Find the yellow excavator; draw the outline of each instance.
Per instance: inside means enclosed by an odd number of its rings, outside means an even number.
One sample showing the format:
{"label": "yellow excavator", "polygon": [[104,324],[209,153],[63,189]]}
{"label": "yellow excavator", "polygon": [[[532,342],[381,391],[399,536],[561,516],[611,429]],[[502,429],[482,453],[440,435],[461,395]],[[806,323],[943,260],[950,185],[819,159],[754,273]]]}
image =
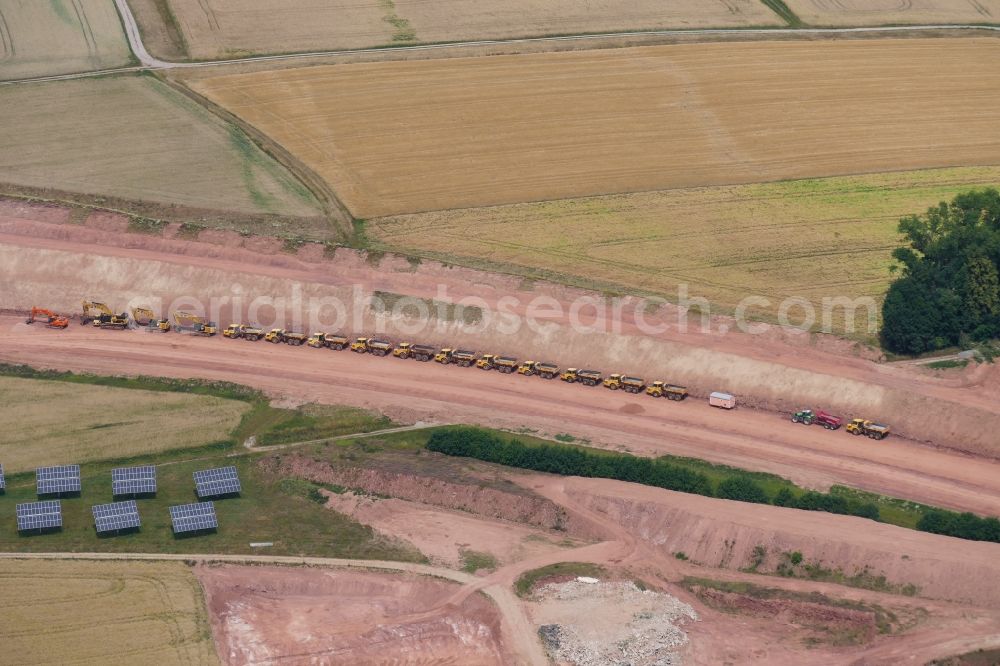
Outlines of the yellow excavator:
{"label": "yellow excavator", "polygon": [[169,332],[171,329],[171,323],[166,319],[159,319],[151,309],[144,307],[136,307],[131,309],[133,321],[137,327],[148,331],[159,332]]}
{"label": "yellow excavator", "polygon": [[115,313],[104,303],[82,300],[82,313],[80,319],[80,325],[90,324],[96,327],[105,328],[112,328],[123,329],[127,327],[129,323],[129,318],[127,312]]}
{"label": "yellow excavator", "polygon": [[185,311],[174,311],[173,316],[175,324],[173,328],[175,332],[189,332],[197,335],[208,336],[214,336],[217,332],[217,324],[202,317]]}

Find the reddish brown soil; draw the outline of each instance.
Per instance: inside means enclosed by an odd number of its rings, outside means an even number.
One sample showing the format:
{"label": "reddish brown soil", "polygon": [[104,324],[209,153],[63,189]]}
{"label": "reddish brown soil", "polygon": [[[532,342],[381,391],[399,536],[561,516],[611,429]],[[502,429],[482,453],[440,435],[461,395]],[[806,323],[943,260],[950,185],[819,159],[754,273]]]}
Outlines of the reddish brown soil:
{"label": "reddish brown soil", "polygon": [[342,664],[346,665],[402,663],[492,665],[512,663],[501,639],[500,614],[486,598],[474,594],[454,602],[452,598],[460,587],[447,581],[402,574],[360,573],[351,571],[227,566],[200,566],[195,570],[205,590],[220,658],[224,664],[272,663],[293,664]]}
{"label": "reddish brown soil", "polygon": [[283,476],[294,476],[317,482],[338,484],[345,487],[451,509],[457,509],[486,517],[512,521],[547,529],[565,529],[567,520],[564,511],[550,500],[527,493],[514,494],[489,487],[449,482],[438,477],[419,476],[407,473],[395,473],[383,470],[348,466],[319,461],[295,453],[268,461]]}
{"label": "reddish brown soil", "polygon": [[[74,370],[220,379],[254,386],[274,396],[334,404],[346,403],[444,422],[470,422],[516,429],[528,425],[550,433],[569,432],[614,447],[624,445],[637,453],[686,455],[781,474],[814,488],[837,482],[921,502],[993,515],[1000,514],[1000,464],[892,438],[877,444],[838,432],[796,426],[773,414],[745,410],[732,413],[714,409],[699,401],[673,403],[536,379],[356,354],[176,335],[94,330],[74,325],[62,332],[24,325],[20,317],[0,316],[0,360]],[[642,414],[622,413],[623,406],[641,405]]]}

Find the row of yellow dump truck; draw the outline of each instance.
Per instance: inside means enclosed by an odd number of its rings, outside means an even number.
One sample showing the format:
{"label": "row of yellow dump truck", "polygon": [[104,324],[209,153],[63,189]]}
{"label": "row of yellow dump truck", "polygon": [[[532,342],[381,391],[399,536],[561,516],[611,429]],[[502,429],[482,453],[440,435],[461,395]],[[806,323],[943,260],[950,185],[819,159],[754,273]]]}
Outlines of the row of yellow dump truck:
{"label": "row of yellow dump truck", "polygon": [[[350,338],[338,333],[317,332],[310,336],[299,332],[276,328],[269,331],[244,324],[232,323],[221,332],[225,338],[253,341],[263,339],[268,342],[335,350],[349,349],[354,352],[454,365],[496,371],[500,373],[539,377],[592,386],[602,385],[607,389],[679,401],[689,396],[687,387],[658,380],[648,383],[641,377],[617,373],[604,377],[601,371],[581,368],[560,369],[556,364],[531,360],[521,361],[513,357],[493,354],[478,354],[474,351],[454,348],[440,348],[407,342],[396,344],[384,339],[365,337]],[[79,321],[81,325],[112,329],[136,328],[142,330],[161,332],[173,331],[213,337],[218,331],[217,324],[203,317],[184,311],[173,312],[171,320],[156,317],[151,309],[143,307],[132,308],[131,313],[116,313],[104,303],[84,300]],[[848,433],[880,440],[889,435],[890,427],[865,419],[850,420],[845,429]],[[815,422],[834,430],[841,426],[841,418],[806,409],[792,414],[792,421],[809,425]],[[26,321],[45,320],[50,328],[66,328],[69,320],[43,308],[34,308]],[[729,393],[713,392],[709,397],[709,405],[725,409],[736,408],[736,398]]]}

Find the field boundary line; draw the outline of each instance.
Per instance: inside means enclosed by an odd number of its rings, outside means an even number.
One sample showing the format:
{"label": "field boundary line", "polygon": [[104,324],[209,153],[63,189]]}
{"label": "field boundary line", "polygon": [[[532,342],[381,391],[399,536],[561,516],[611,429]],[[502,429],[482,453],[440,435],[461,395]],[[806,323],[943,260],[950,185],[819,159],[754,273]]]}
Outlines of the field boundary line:
{"label": "field boundary line", "polygon": [[350,240],[353,230],[353,216],[329,184],[314,171],[279,143],[238,116],[201,94],[185,85],[166,76],[155,77],[175,91],[183,95],[223,121],[236,127],[243,132],[265,153],[290,172],[305,188],[309,190],[321,205],[326,216],[337,224],[344,241]]}
{"label": "field boundary line", "polygon": [[[16,84],[66,80],[104,76],[119,73],[156,70],[189,69],[293,60],[305,60],[375,54],[455,50],[474,47],[503,46],[551,42],[558,43],[628,38],[701,36],[716,37],[736,37],[750,35],[794,36],[799,35],[827,35],[832,37],[854,34],[900,34],[945,31],[950,30],[975,32],[979,31],[1000,32],[1000,25],[984,24],[929,24],[923,25],[828,28],[758,28],[662,30],[598,33],[487,40],[445,42],[404,46],[390,46],[253,56],[243,58],[197,61],[165,61],[152,57],[143,45],[136,23],[130,12],[122,14],[129,45],[141,65],[136,66],[0,81],[0,86]],[[120,11],[126,0],[116,0]]]}

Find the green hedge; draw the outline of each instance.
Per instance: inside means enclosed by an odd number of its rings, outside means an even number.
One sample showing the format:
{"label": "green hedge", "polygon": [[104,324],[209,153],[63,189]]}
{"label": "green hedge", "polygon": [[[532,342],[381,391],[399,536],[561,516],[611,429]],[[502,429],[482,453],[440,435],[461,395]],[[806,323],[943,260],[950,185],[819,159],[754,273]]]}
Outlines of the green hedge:
{"label": "green hedge", "polygon": [[[731,500],[861,517],[881,521],[880,509],[874,502],[855,500],[836,494],[800,490],[790,482],[771,496],[749,473],[737,470],[713,483],[707,475],[666,461],[561,444],[529,444],[514,438],[501,437],[489,431],[472,427],[459,426],[434,430],[425,446],[430,450],[454,456],[469,457],[493,463],[555,474],[619,480],[694,494]],[[918,530],[974,540],[1000,542],[1000,521],[996,518],[981,518],[970,513],[960,514],[937,509],[928,509],[916,524]]]}

